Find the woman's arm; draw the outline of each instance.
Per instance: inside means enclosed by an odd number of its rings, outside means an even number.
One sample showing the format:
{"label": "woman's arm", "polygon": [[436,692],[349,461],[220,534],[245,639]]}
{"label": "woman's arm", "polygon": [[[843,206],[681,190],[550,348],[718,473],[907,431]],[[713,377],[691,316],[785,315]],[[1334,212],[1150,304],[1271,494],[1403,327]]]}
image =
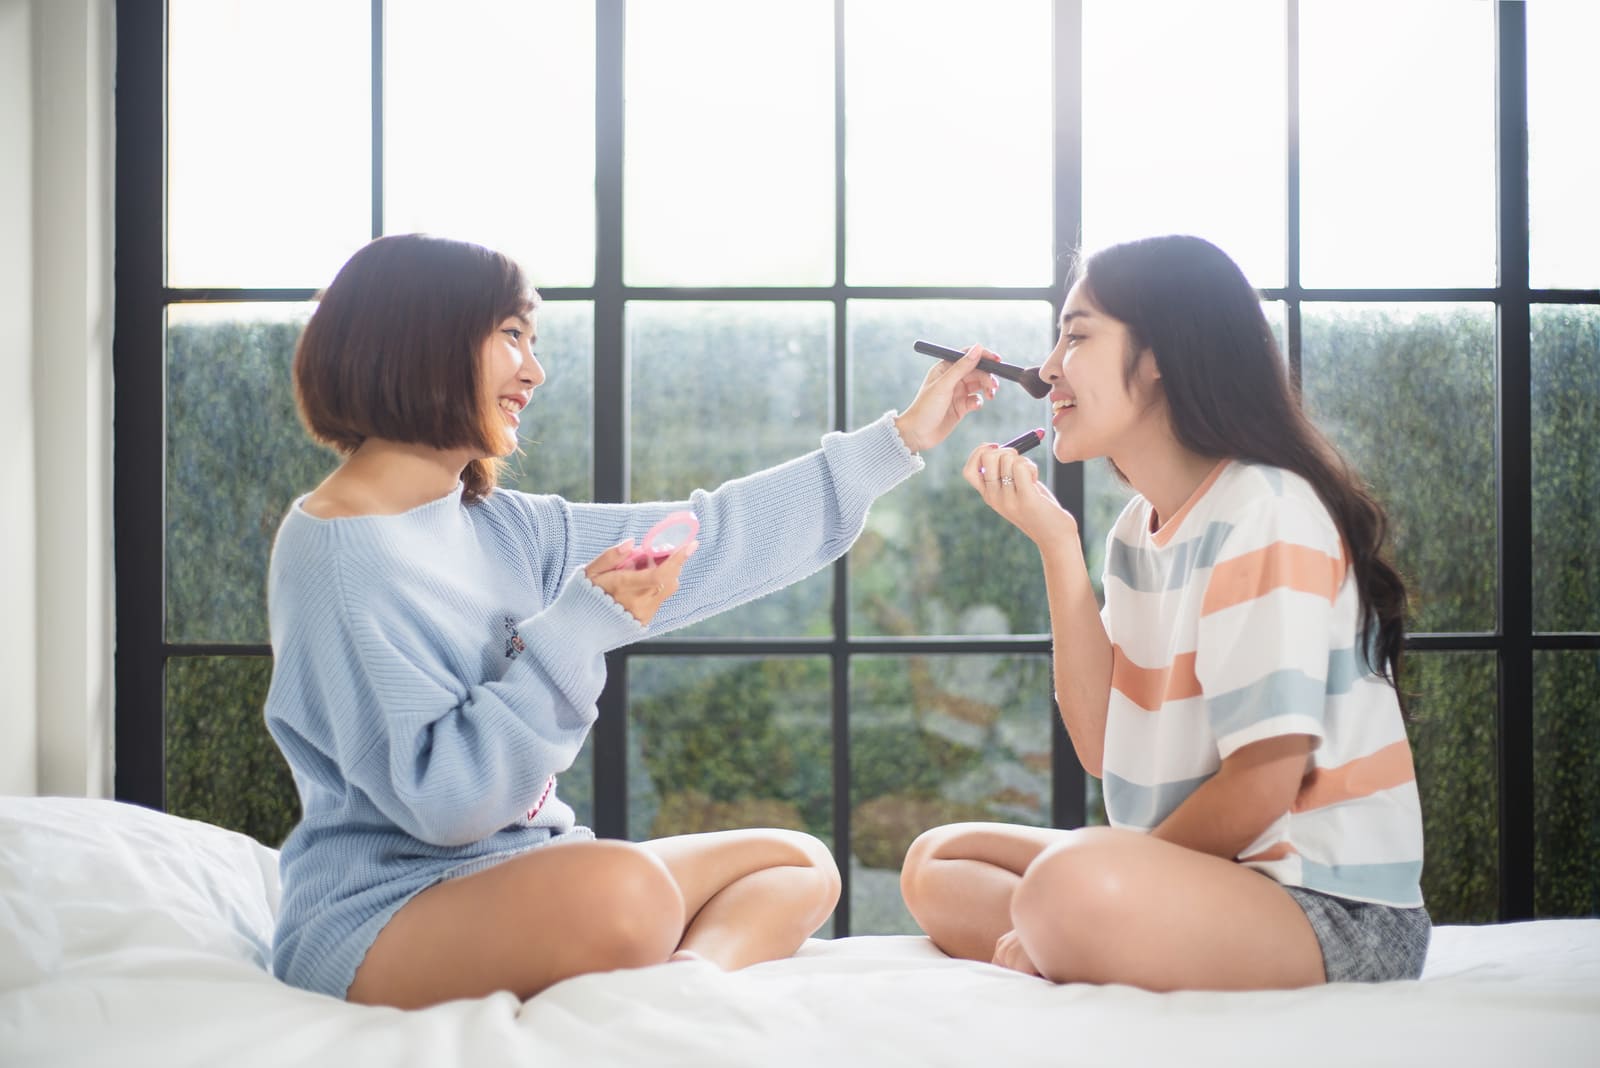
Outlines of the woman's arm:
{"label": "woman's arm", "polygon": [[1292,734],[1273,737],[1244,746],[1227,757],[1212,777],[1196,789],[1151,832],[1153,836],[1197,851],[1233,860],[1292,807],[1307,770],[1307,758],[1315,740],[1307,734]]}
{"label": "woman's arm", "polygon": [[1056,702],[1079,759],[1088,774],[1101,777],[1112,674],[1112,652],[1082,551],[1077,522],[1040,481],[1036,464],[1012,450],[982,445],[968,456],[962,477],[980,493],[987,505],[1027,535],[1040,551],[1050,615]]}
{"label": "woman's arm", "polygon": [[862,531],[870,505],[882,494],[920,469],[923,462],[907,448],[887,415],[859,431],[826,435],[820,449],[772,468],[727,482],[712,491],[695,490],[688,501],[633,505],[571,504],[572,560],[585,561],[624,537],[640,537],[650,524],[676,508],[690,508],[700,520],[697,550],[683,565],[676,587],[651,620],[647,635],[654,636],[742,604],[811,575],[847,551]]}
{"label": "woman's arm", "polygon": [[1112,673],[1112,652],[1078,539],[1074,536],[1052,539],[1040,545],[1051,624],[1055,696],[1063,721],[1081,764],[1089,775],[1101,777]]}
{"label": "woman's arm", "polygon": [[[958,360],[930,368],[905,412],[889,412],[857,432],[825,434],[820,448],[794,460],[723,484],[714,491],[695,490],[687,504],[699,520],[698,548],[692,561],[681,560],[676,590],[647,621],[652,635],[689,624],[796,582],[843,555],[860,535],[870,503],[923,466],[917,453],[941,443],[959,422],[995,393],[998,384],[992,375],[975,370],[983,350],[975,345]],[[569,563],[590,560],[622,538],[639,538],[656,519],[686,504],[572,506],[569,533]]]}

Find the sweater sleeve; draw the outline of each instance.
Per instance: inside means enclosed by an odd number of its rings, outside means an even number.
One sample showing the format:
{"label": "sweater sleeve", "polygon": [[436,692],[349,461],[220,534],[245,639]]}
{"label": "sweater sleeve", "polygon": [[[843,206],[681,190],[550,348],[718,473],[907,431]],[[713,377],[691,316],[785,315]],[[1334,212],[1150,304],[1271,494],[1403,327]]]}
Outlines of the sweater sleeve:
{"label": "sweater sleeve", "polygon": [[625,537],[640,538],[652,523],[674,509],[690,508],[700,520],[699,547],[683,569],[678,590],[665,601],[646,633],[653,636],[696,622],[801,580],[844,554],[862,532],[871,503],[920,469],[924,462],[904,445],[894,425],[893,410],[855,432],[825,434],[819,449],[783,464],[725,483],[713,491],[695,489],[688,501],[633,505],[572,505],[572,560],[580,567]]}
{"label": "sweater sleeve", "polygon": [[517,626],[525,647],[498,678],[470,685],[442,651],[449,643],[423,618],[393,598],[377,603],[336,587],[304,595],[337,599],[332,605],[280,604],[282,615],[303,625],[285,629],[286,647],[278,650],[280,664],[297,666],[281,680],[287,689],[269,701],[296,731],[314,723],[318,741],[347,784],[362,791],[384,816],[411,836],[435,846],[458,846],[477,841],[523,818],[551,778],[571,766],[596,716],[595,703],[605,680],[604,651],[642,633],[638,623],[579,572],[570,579],[553,602]]}

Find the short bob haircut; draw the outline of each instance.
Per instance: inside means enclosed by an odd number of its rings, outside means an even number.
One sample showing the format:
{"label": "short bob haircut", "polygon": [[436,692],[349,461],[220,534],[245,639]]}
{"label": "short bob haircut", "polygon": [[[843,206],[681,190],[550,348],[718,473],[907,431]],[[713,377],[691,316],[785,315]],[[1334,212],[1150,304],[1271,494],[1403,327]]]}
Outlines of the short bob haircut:
{"label": "short bob haircut", "polygon": [[324,292],[297,345],[293,363],[294,392],[301,417],[313,439],[347,457],[369,437],[446,449],[467,448],[483,453],[462,470],[466,501],[480,501],[495,489],[501,462],[497,456],[503,432],[499,412],[483,402],[481,347],[505,317],[531,315],[539,299],[520,267],[506,256],[476,244],[419,234],[375,238],[350,258]]}

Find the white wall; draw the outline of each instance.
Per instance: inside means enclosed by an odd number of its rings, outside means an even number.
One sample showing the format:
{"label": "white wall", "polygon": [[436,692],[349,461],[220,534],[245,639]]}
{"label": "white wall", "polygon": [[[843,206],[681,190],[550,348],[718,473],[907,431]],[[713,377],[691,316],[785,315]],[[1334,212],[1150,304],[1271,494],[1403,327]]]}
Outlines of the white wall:
{"label": "white wall", "polygon": [[112,786],[112,663],[114,638],[111,515],[111,401],[114,0],[0,0],[0,168],[0,235],[0,270],[0,292],[6,302],[0,323],[0,462],[6,471],[3,534],[4,603],[0,626],[0,792],[109,796]]}
{"label": "white wall", "polygon": [[0,0],[0,474],[0,610],[0,793],[33,793],[37,783],[37,729],[35,715],[35,499],[32,393],[32,98],[30,46],[32,24],[29,0]]}

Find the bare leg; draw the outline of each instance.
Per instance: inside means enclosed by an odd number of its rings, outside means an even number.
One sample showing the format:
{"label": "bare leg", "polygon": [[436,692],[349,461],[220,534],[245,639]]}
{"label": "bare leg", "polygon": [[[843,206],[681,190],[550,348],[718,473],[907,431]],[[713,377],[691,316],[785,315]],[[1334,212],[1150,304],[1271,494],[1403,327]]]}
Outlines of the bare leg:
{"label": "bare leg", "polygon": [[684,924],[684,902],[673,876],[655,855],[629,842],[600,841],[547,846],[472,875],[440,883],[420,893],[398,911],[372,944],[346,995],[350,1001],[410,1008],[507,989],[524,999],[571,975],[663,963],[678,944]]}
{"label": "bare leg", "polygon": [[1070,832],[1031,862],[1012,901],[1011,919],[1028,957],[1044,976],[1060,982],[1126,983],[1154,990],[1292,988],[1324,982],[1321,950],[1304,912],[1276,881],[1232,861],[1194,851],[1134,831],[1089,828]]}
{"label": "bare leg", "polygon": [[921,834],[908,849],[901,875],[901,893],[914,918],[939,948],[949,955],[986,962],[993,958],[997,938],[1012,928],[1011,910],[1013,894],[1020,885],[1022,874],[1040,853],[1069,833],[1060,830],[994,823],[959,823],[934,828]]}
{"label": "bare leg", "polygon": [[837,902],[841,882],[833,859],[822,842],[805,833],[776,829],[749,829],[683,835],[643,842],[640,847],[661,859],[679,886],[686,920],[677,954],[702,958],[729,970],[791,955],[825,921]]}

